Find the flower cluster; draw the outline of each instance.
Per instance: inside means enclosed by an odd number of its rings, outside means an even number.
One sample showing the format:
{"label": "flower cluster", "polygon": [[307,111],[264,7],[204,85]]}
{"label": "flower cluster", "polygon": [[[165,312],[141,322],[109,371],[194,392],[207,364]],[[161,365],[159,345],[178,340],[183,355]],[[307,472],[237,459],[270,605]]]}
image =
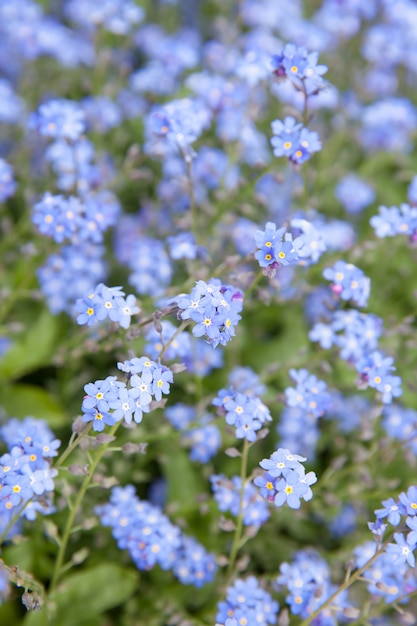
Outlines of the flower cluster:
{"label": "flower cluster", "polygon": [[109,227],[114,225],[120,212],[120,206],[115,196],[110,191],[103,191],[96,193],[91,193],[83,199],[73,196],[65,197],[61,195],[53,195],[47,192],[43,195],[42,199],[33,206],[32,222],[36,225],[41,233],[52,238],[58,243],[62,243],[68,240],[75,244],[86,242],[101,243],[105,232]]}
{"label": "flower cluster", "polygon": [[321,150],[322,146],[317,132],[311,131],[300,123],[297,123],[296,119],[288,115],[283,121],[279,120],[274,120],[271,124],[273,135],[270,141],[273,147],[274,155],[278,157],[285,156],[290,161],[295,164],[301,164],[310,159],[312,154]]}
{"label": "flower cluster", "polygon": [[10,419],[0,430],[0,439],[7,445],[8,451],[0,457],[0,500],[1,504],[0,523],[0,534],[6,529],[12,519],[22,515],[33,522],[37,513],[48,514],[54,511],[51,499],[51,495],[54,489],[53,479],[57,474],[57,470],[51,468],[52,458],[56,456],[60,443],[53,435],[44,421],[27,416],[24,420]]}
{"label": "flower cluster", "polygon": [[325,382],[318,380],[316,376],[312,375],[305,369],[296,370],[292,368],[289,373],[291,377],[296,383],[296,387],[289,387],[285,389],[286,402],[289,407],[298,407],[307,413],[317,418],[322,416],[330,403],[330,396],[326,390],[327,386]]}
{"label": "flower cluster", "polygon": [[[319,420],[312,414],[299,407],[291,407],[285,406],[280,415],[279,422],[276,427],[276,431],[278,435],[277,445],[291,450],[299,454],[305,454],[310,459],[314,459],[321,431]],[[332,413],[328,410],[326,416]]]}
{"label": "flower cluster", "polygon": [[244,487],[242,509],[241,508],[240,496],[241,486],[241,478],[238,476],[233,476],[230,480],[223,475],[212,475],[210,478],[211,485],[214,496],[220,511],[225,512],[230,512],[233,516],[237,517],[242,510],[243,524],[249,526],[260,526],[267,521],[270,515],[267,505],[259,494],[255,487],[249,482],[245,483]]}
{"label": "flower cluster", "polygon": [[353,264],[340,260],[335,263],[334,268],[326,268],[323,272],[323,277],[332,282],[331,287],[331,291],[338,297],[345,301],[352,300],[358,307],[366,307],[370,292],[370,279],[365,276],[364,272]]}
{"label": "flower cluster", "polygon": [[380,238],[391,237],[398,235],[407,235],[412,242],[417,238],[417,207],[403,202],[399,207],[394,206],[389,208],[382,206],[379,207],[379,214],[374,216],[370,220],[370,224],[374,229],[376,236]]}
{"label": "flower cluster", "polygon": [[101,245],[106,231],[115,225],[121,211],[121,206],[114,193],[103,187],[113,175],[113,168],[107,164],[97,162],[93,145],[84,135],[88,124],[82,103],[59,98],[45,102],[29,117],[29,127],[35,130],[42,136],[53,140],[45,151],[45,159],[57,177],[57,187],[64,192],[72,192],[67,196],[46,192],[33,206],[32,221],[40,233],[52,238],[59,244],[70,242],[62,250],[49,256],[38,272],[41,288],[53,314],[64,310],[71,313],[75,300],[104,278],[104,264],[101,260],[104,250]]}
{"label": "flower cluster", "polygon": [[109,503],[96,507],[95,512],[100,518],[102,525],[111,527],[113,535],[117,542],[119,549],[127,549],[132,559],[139,570],[150,570],[157,564],[164,570],[171,570],[181,583],[186,585],[191,584],[198,588],[213,580],[217,568],[214,556],[206,551],[203,546],[194,539],[183,534],[179,527],[175,526],[159,508],[138,498],[132,485],[128,485],[124,487],[116,487],[112,489]]}
{"label": "flower cluster", "polygon": [[272,58],[273,73],[275,78],[279,80],[289,78],[295,86],[310,95],[316,94],[327,86],[321,75],[326,73],[328,68],[324,65],[318,65],[318,52],[308,52],[306,48],[297,46],[293,44],[288,44],[276,54]]}
{"label": "flower cluster", "polygon": [[220,390],[217,396],[213,401],[213,405],[218,407],[218,412],[225,417],[226,423],[235,428],[235,436],[239,439],[246,439],[252,442],[256,440],[256,432],[260,430],[264,423],[272,420],[268,407],[256,396],[242,391],[237,391],[232,385],[229,388]]}
{"label": "flower cluster", "polygon": [[414,132],[417,126],[417,114],[414,106],[411,101],[405,98],[391,98],[380,99],[364,107],[361,112],[361,118],[362,126],[358,131],[358,138],[363,147],[368,150],[381,151],[389,151],[402,153],[410,151],[412,144],[410,137],[411,133]]}
{"label": "flower cluster", "polygon": [[276,623],[277,614],[279,609],[279,604],[272,599],[271,595],[260,587],[258,581],[253,575],[245,580],[237,579],[232,586],[228,587],[226,593],[226,600],[219,603],[216,619],[217,621],[216,626],[237,626],[243,624],[265,626]]}
{"label": "flower cluster", "polygon": [[[417,486],[412,486],[405,492],[401,492],[397,499],[390,497],[382,502],[383,507],[375,511],[376,521],[367,523],[377,541],[373,543],[369,542],[355,549],[355,560],[357,567],[363,567],[369,559],[373,557],[379,548],[380,553],[370,566],[364,573],[364,577],[369,581],[368,590],[372,593],[385,597],[388,603],[417,589],[417,577],[414,570],[416,562],[414,553],[417,547]],[[394,541],[382,545],[382,540],[388,525],[399,529],[393,535]]]}
{"label": "flower cluster", "polygon": [[393,398],[402,395],[401,382],[401,377],[391,375],[395,370],[393,358],[386,356],[378,350],[378,340],[382,333],[382,320],[375,315],[361,313],[354,309],[338,310],[332,312],[330,323],[317,322],[309,333],[309,338],[313,341],[318,341],[323,348],[328,349],[334,345],[340,348],[340,357],[350,362],[355,368],[359,375],[358,382],[361,388],[373,387],[381,394],[381,398],[384,403],[391,403]]}
{"label": "flower cluster", "polygon": [[51,313],[55,315],[64,311],[76,316],[75,301],[86,293],[93,291],[98,282],[104,279],[106,269],[103,257],[105,247],[85,242],[80,245],[64,245],[59,252],[49,256],[44,265],[40,266],[37,271],[37,276],[43,293]]}
{"label": "flower cluster", "polygon": [[314,472],[305,473],[305,469],[301,462],[307,459],[299,455],[293,454],[287,449],[280,448],[272,454],[269,459],[263,459],[259,464],[262,469],[266,470],[263,474],[254,479],[254,484],[260,488],[260,493],[262,497],[273,503],[275,507],[280,507],[286,504],[293,509],[298,509],[301,505],[301,498],[307,501],[311,499],[313,495],[310,485],[317,483],[317,478]]}
{"label": "flower cluster", "polygon": [[180,153],[187,159],[193,158],[195,154],[191,145],[209,125],[211,120],[211,113],[200,99],[185,98],[184,99],[174,100],[153,111],[145,120],[145,129],[149,138],[144,150],[156,155],[162,155]]}
{"label": "flower cluster", "polygon": [[29,119],[29,127],[37,130],[37,132],[43,136],[55,139],[64,139],[70,141],[74,141],[80,138],[85,130],[85,118],[83,110],[78,103],[70,100],[62,99],[55,99],[44,103],[39,108],[37,112],[32,113]]}
{"label": "flower cluster", "polygon": [[239,314],[242,310],[243,295],[241,291],[229,285],[223,285],[219,279],[212,279],[207,283],[201,279],[197,282],[190,295],[179,296],[176,300],[179,310],[178,317],[183,320],[191,320],[195,323],[192,332],[195,337],[205,337],[206,341],[215,347],[220,344],[224,345],[235,336],[235,327],[241,318]]}
{"label": "flower cluster", "polygon": [[108,287],[100,282],[88,296],[76,300],[75,309],[78,313],[77,320],[77,324],[91,326],[108,318],[113,322],[117,322],[122,328],[129,328],[131,320],[131,316],[139,313],[140,309],[136,305],[136,299],[134,295],[129,295],[125,298],[125,294],[122,290],[122,287]]}
{"label": "flower cluster", "polygon": [[[55,207],[65,225],[73,227],[65,236],[87,238],[84,231],[93,230],[88,236],[94,239],[101,235],[94,233],[98,226],[103,230],[113,225],[121,210],[113,194],[109,192],[97,193],[98,188],[109,182],[114,173],[107,159],[104,163],[97,162],[93,143],[84,136],[87,126],[86,110],[88,110],[88,101],[76,102],[57,98],[41,105],[38,111],[30,115],[29,127],[35,129],[41,135],[54,139],[45,151],[45,158],[58,178],[57,187],[65,192],[76,191],[83,200],[75,216],[69,215],[65,222],[65,204],[60,196],[56,196]],[[40,222],[39,227],[42,232],[56,238],[59,234],[47,229],[47,223]],[[42,201],[40,207],[36,206],[35,212],[36,219],[41,219],[36,214],[42,207]],[[99,223],[93,227],[94,220]],[[96,112],[95,121],[99,117]],[[95,204],[101,205],[94,208]]]}
{"label": "flower cluster", "polygon": [[339,347],[341,358],[350,362],[355,362],[378,346],[378,339],[382,336],[383,326],[382,319],[373,314],[369,314],[361,313],[354,309],[347,309],[345,310],[337,310],[332,313],[330,323],[318,322],[315,324],[309,333],[310,340],[319,342],[322,348],[328,349],[334,346]]}
{"label": "flower cluster", "polygon": [[290,222],[290,226],[293,233],[297,233],[297,251],[300,258],[299,263],[301,265],[308,265],[313,263],[317,263],[323,253],[327,250],[328,246],[326,242],[325,237],[320,224],[315,224],[303,218],[293,218]]}
{"label": "flower cluster", "polygon": [[[410,564],[414,562],[414,553],[415,545],[408,544],[403,534],[394,532],[395,543],[389,543],[386,547],[385,551],[381,552],[363,572],[363,577],[367,584],[368,592],[377,597],[384,598],[386,603],[392,602],[417,590],[417,579],[414,567]],[[368,541],[354,549],[354,563],[356,567],[361,568],[374,557],[378,549],[378,544],[374,541]],[[384,524],[379,522],[379,526],[383,528]]]}
{"label": "flower cluster", "polygon": [[360,376],[360,381],[364,383],[365,385],[375,389],[380,392],[382,402],[386,404],[392,402],[393,397],[398,397],[402,395],[402,390],[401,386],[402,382],[401,377],[392,375],[392,372],[396,370],[393,364],[395,360],[391,357],[387,357],[378,351],[374,351],[369,354],[365,355],[354,364]]}
{"label": "flower cluster", "polygon": [[375,200],[375,193],[372,187],[359,177],[354,174],[348,174],[340,180],[335,189],[335,196],[342,204],[345,210],[351,214],[358,214]]}
{"label": "flower cluster", "polygon": [[93,429],[99,432],[103,431],[105,425],[113,426],[117,422],[123,419],[129,425],[133,420],[138,424],[142,421],[143,413],[147,413],[151,410],[153,401],[160,402],[164,393],[168,394],[170,390],[170,385],[173,381],[173,376],[170,370],[146,357],[136,358],[118,364],[118,368],[128,374],[128,384],[117,380],[116,376],[109,376],[103,380],[98,380],[93,383],[88,383],[84,388],[86,393],[82,405],[83,415],[81,419],[85,422],[92,422]]}
{"label": "flower cluster", "polygon": [[417,412],[415,409],[403,407],[398,404],[393,405],[386,405],[383,410],[381,423],[387,433],[391,438],[399,440],[404,448],[410,448],[416,456],[417,454]]}
{"label": "flower cluster", "polygon": [[255,253],[255,257],[258,261],[260,266],[264,268],[269,267],[275,269],[280,266],[287,265],[298,265],[300,260],[299,251],[304,245],[304,240],[302,236],[298,237],[294,240],[292,234],[286,231],[285,227],[277,230],[276,225],[272,222],[267,222],[264,231],[258,230],[255,233],[255,239],[256,245],[259,250]]}
{"label": "flower cluster", "polygon": [[[4,267],[0,268],[0,605],[7,594],[7,578],[23,588],[27,609],[39,609],[34,587],[39,589],[40,623],[52,604],[57,624],[76,622],[88,595],[92,604],[83,611],[88,622],[117,621],[120,624],[214,624],[217,626],[334,626],[347,623],[397,626],[413,622],[417,602],[417,486],[408,480],[417,453],[417,405],[413,404],[412,365],[417,353],[413,310],[413,244],[417,244],[417,110],[411,88],[417,76],[416,0],[0,0],[0,223],[5,236],[0,243]],[[369,526],[374,540],[356,548],[336,586],[329,572],[366,528],[359,521],[377,491],[399,484],[398,497],[388,491]],[[67,447],[58,457],[59,442],[44,423],[31,418],[4,423],[6,414],[26,415],[26,406],[68,432],[75,392],[83,379],[79,410]],[[0,623],[31,623],[11,605],[0,607]],[[88,541],[79,534],[100,520],[102,526],[91,547],[97,551],[84,562]],[[362,211],[380,197],[385,203],[367,225]],[[288,557],[297,542],[321,546],[323,559],[310,549]],[[327,67],[319,64],[319,52],[332,61],[335,86],[325,82]],[[362,312],[370,300],[370,278],[379,316]],[[275,602],[265,582],[277,575]],[[213,585],[191,595],[182,585]],[[114,563],[130,559],[135,575]],[[383,256],[393,251],[388,280]],[[186,372],[177,388],[171,387],[177,372]],[[142,598],[134,592],[135,578],[142,581]],[[97,501],[104,493],[96,487],[119,485]],[[395,405],[403,391],[409,406]],[[282,415],[271,417],[272,408],[282,405]],[[124,275],[133,292],[120,286]],[[42,515],[59,510],[51,522]]]}
{"label": "flower cluster", "polygon": [[[336,591],[336,586],[331,583],[329,565],[314,550],[301,550],[296,553],[291,563],[285,562],[280,565],[280,574],[276,580],[276,586],[279,591],[283,590],[287,591],[286,601],[290,608],[292,614],[297,615],[303,619],[307,618],[323,604]],[[321,612],[317,623],[329,626],[336,626],[337,615],[349,606],[347,599],[347,592],[343,591],[334,598],[331,607],[327,607]]]}
{"label": "flower cluster", "polygon": [[[387,518],[388,522],[393,526],[399,526],[405,516],[405,523],[411,528],[416,525],[417,519],[417,486],[411,486],[407,492],[402,492],[399,496],[397,501],[392,498],[390,498],[382,502],[384,508],[375,510],[375,514],[378,521]],[[417,536],[415,532],[408,541],[409,544],[417,544],[416,538]]]}
{"label": "flower cluster", "polygon": [[159,296],[164,293],[171,280],[173,272],[173,266],[162,242],[156,238],[146,237],[136,233],[136,229],[131,220],[124,216],[118,223],[118,231],[116,235],[116,256],[120,262],[126,265],[130,270],[129,282],[135,289],[138,294],[143,295]]}
{"label": "flower cluster", "polygon": [[209,415],[200,419],[202,425],[188,430],[182,435],[182,440],[186,445],[191,447],[189,456],[191,460],[202,463],[206,463],[216,455],[221,445],[222,440],[220,431],[216,424],[207,423],[210,419]]}
{"label": "flower cluster", "polygon": [[103,0],[98,4],[93,0],[69,0],[65,6],[65,11],[70,20],[77,22],[84,28],[94,30],[100,27],[112,33],[120,35],[125,35],[129,33],[132,27],[142,20],[144,16],[144,11],[131,0]]}

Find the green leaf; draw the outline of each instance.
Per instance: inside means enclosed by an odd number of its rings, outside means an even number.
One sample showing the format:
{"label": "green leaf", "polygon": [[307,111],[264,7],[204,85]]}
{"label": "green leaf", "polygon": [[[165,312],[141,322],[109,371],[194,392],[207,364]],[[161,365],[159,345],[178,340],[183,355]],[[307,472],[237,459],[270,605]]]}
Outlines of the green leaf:
{"label": "green leaf", "polygon": [[50,364],[54,353],[58,344],[60,324],[59,319],[52,316],[48,311],[43,311],[36,320],[29,328],[26,334],[16,341],[6,353],[0,361],[0,376],[7,379],[20,377],[40,367]]}
{"label": "green leaf", "polygon": [[175,450],[171,449],[168,455],[164,457],[161,461],[164,467],[164,475],[167,481],[168,495],[168,501],[174,503],[179,506],[179,510],[183,514],[189,510],[194,510],[196,506],[198,494],[204,491],[204,485],[197,475],[189,459],[187,452],[180,448]]}
{"label": "green leaf", "polygon": [[[55,605],[56,612],[51,621],[55,626],[82,626],[93,623],[101,615],[110,609],[126,602],[133,593],[138,584],[138,574],[134,571],[122,567],[115,564],[102,564],[86,571],[68,575],[51,595],[50,600],[50,607]],[[39,612],[28,614],[24,622],[25,626],[43,626],[47,621],[46,607]]]}
{"label": "green leaf", "polygon": [[60,404],[45,390],[37,386],[26,384],[17,383],[6,387],[1,392],[0,404],[8,416],[13,417],[22,418],[29,416],[46,420],[52,428],[61,427],[67,423],[68,417]]}

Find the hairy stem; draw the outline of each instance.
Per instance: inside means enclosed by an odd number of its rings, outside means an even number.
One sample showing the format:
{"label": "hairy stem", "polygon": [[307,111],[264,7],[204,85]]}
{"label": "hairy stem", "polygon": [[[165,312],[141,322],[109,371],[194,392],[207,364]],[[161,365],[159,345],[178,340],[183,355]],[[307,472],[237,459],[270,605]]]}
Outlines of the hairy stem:
{"label": "hairy stem", "polygon": [[[102,445],[96,450],[90,466],[88,473],[85,477],[76,497],[68,516],[64,532],[55,564],[54,571],[50,588],[50,593],[54,591],[58,583],[64,567],[64,560],[66,550],[73,526],[76,515],[87,490],[90,484],[96,469],[111,442]],[[118,421],[109,431],[109,435],[114,435],[122,422]]]}
{"label": "hairy stem", "polygon": [[243,525],[243,514],[244,494],[247,470],[247,464],[249,447],[249,443],[247,439],[244,439],[244,444],[241,459],[241,469],[240,476],[241,484],[239,498],[239,514],[237,519],[233,542],[230,555],[226,578],[229,581],[233,573],[235,563],[241,544]]}

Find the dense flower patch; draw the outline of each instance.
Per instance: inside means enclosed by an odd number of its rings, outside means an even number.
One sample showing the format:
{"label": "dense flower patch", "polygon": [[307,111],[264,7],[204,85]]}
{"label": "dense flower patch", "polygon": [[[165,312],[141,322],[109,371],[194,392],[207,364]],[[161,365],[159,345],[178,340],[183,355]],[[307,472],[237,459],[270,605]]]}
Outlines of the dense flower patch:
{"label": "dense flower patch", "polygon": [[417,506],[416,293],[417,190],[416,5],[412,0],[223,0],[0,0],[0,364],[0,623],[26,626],[260,626],[411,625],[417,614]]}

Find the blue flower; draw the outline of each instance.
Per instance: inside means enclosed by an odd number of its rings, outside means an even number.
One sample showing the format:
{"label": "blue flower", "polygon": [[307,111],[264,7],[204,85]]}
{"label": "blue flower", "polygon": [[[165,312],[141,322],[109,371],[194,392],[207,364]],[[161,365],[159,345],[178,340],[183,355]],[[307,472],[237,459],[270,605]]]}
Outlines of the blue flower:
{"label": "blue flower", "polygon": [[190,319],[197,323],[192,330],[192,334],[196,337],[205,337],[207,342],[215,347],[220,344],[225,345],[234,335],[234,327],[241,318],[239,314],[242,309],[242,303],[243,297],[241,292],[229,285],[224,285],[217,279],[212,279],[207,283],[201,280],[197,281],[190,295],[179,296],[176,300],[179,310],[178,316],[184,320]]}
{"label": "blue flower", "polygon": [[45,491],[54,491],[54,483],[53,478],[58,475],[58,470],[49,467],[45,467],[42,469],[38,469],[33,471],[28,464],[27,464],[22,467],[22,473],[26,475],[30,481],[30,487],[37,496],[44,494]]}
{"label": "blue flower", "polygon": [[358,268],[352,264],[340,260],[335,263],[334,268],[326,268],[323,272],[323,276],[328,280],[332,281],[331,289],[336,296],[340,297],[344,300],[353,300],[359,306],[366,306],[367,304],[370,292],[370,279]]}
{"label": "blue flower", "polygon": [[125,294],[120,287],[108,287],[100,282],[91,293],[86,297],[77,299],[75,306],[79,314],[77,317],[77,323],[81,325],[85,324],[90,325],[94,325],[97,321],[100,322],[107,318],[114,322],[116,322],[123,328],[127,329],[130,325],[132,315],[139,313],[140,309],[136,305],[136,296],[130,295],[125,299]]}
{"label": "blue flower", "polygon": [[29,124],[31,128],[36,128],[41,135],[49,137],[73,140],[79,139],[85,129],[85,122],[84,113],[79,103],[64,99],[56,99],[45,103],[40,106],[38,112],[32,114]]}
{"label": "blue flower", "polygon": [[186,405],[182,403],[178,403],[170,406],[165,409],[165,415],[173,427],[179,430],[184,430],[188,427],[190,423],[194,421],[196,417],[196,411],[195,407]]}
{"label": "blue flower", "polygon": [[363,382],[373,388],[377,389],[381,394],[381,398],[384,403],[390,403],[393,397],[397,397],[402,395],[401,378],[397,376],[393,376],[390,372],[396,369],[393,365],[393,357],[386,357],[378,351],[374,351],[358,360],[355,365],[357,370],[360,374]]}
{"label": "blue flower", "polygon": [[94,308],[88,316],[89,303],[84,302],[80,310],[76,311],[73,303],[87,293],[92,293],[98,282],[103,279],[105,272],[103,257],[105,249],[101,246],[83,243],[76,246],[68,245],[61,248],[59,254],[53,254],[48,257],[44,265],[37,269],[37,274],[42,292],[47,302],[50,311],[55,315],[63,311],[76,315],[76,313],[85,313],[84,323],[86,323],[94,313]]}
{"label": "blue flower", "polygon": [[327,385],[322,381],[318,380],[316,376],[312,375],[305,369],[296,370],[291,368],[290,375],[297,384],[295,388],[289,386],[285,391],[287,405],[291,407],[301,407],[307,412],[317,417],[321,417],[324,413],[330,403],[330,396],[326,391]]}
{"label": "blue flower", "polygon": [[1,491],[1,497],[7,499],[13,507],[19,506],[28,500],[33,496],[33,491],[28,476],[23,473],[19,473],[12,471],[5,476]]}
{"label": "blue flower", "polygon": [[135,400],[132,388],[128,390],[124,385],[117,388],[117,397],[109,402],[109,406],[113,411],[112,416],[116,422],[122,419],[124,419],[126,423],[131,424],[133,413],[135,410]]}
{"label": "blue flower", "polygon": [[415,517],[407,517],[406,522],[407,526],[413,531],[407,534],[407,542],[411,545],[416,546],[417,544],[417,517],[413,516]]}
{"label": "blue flower", "polygon": [[256,230],[255,237],[256,246],[261,249],[255,253],[255,257],[258,261],[261,267],[269,267],[267,266],[277,267],[281,265],[297,265],[300,260],[298,251],[304,245],[304,241],[303,237],[297,237],[294,241],[291,233],[288,232],[283,228],[277,230],[275,224],[268,222],[265,227],[265,231]]}
{"label": "blue flower", "polygon": [[293,454],[287,449],[280,448],[272,454],[269,459],[264,459],[259,463],[260,467],[264,469],[274,478],[276,478],[286,474],[290,469],[296,469],[301,466],[301,462],[306,460],[306,458],[297,454]]}
{"label": "blue flower", "polygon": [[194,539],[187,536],[165,516],[158,507],[138,498],[132,484],[125,487],[116,487],[112,489],[109,503],[96,507],[95,511],[104,526],[110,526],[119,548],[128,550],[132,559],[139,570],[149,570],[158,565],[165,570],[172,570],[174,574],[182,584],[192,584],[198,588],[212,580],[217,570],[214,555],[207,553],[204,547]]}
{"label": "blue flower", "polygon": [[274,498],[277,492],[275,488],[275,484],[276,478],[271,475],[267,472],[264,472],[262,476],[257,476],[253,481],[256,486],[259,487],[259,491],[261,496],[269,501],[273,501]]}
{"label": "blue flower", "polygon": [[162,398],[162,394],[168,394],[170,391],[170,385],[173,381],[173,376],[171,370],[163,370],[160,368],[153,371],[153,394],[156,401],[160,401]]}
{"label": "blue flower", "polygon": [[197,257],[198,249],[195,241],[194,236],[191,232],[184,232],[174,236],[167,237],[167,242],[169,246],[170,255],[172,259],[176,260],[185,258],[193,260]]}
{"label": "blue flower", "polygon": [[98,380],[93,383],[87,383],[84,387],[86,394],[83,399],[82,408],[83,411],[89,411],[92,409],[96,408],[100,411],[109,412],[110,402],[116,400],[119,392],[119,388],[125,386],[120,382],[115,383],[112,376],[102,380]]}
{"label": "blue flower", "polygon": [[96,409],[91,409],[85,411],[82,417],[82,422],[92,422],[93,430],[97,432],[103,432],[105,425],[112,426],[114,425],[116,420],[114,418],[110,413]]}
{"label": "blue flower", "polygon": [[272,222],[266,222],[265,231],[257,230],[254,235],[255,242],[258,248],[273,248],[275,242],[280,241],[285,232],[285,228],[281,228],[277,230],[276,225]]}
{"label": "blue flower", "polygon": [[406,511],[405,507],[401,503],[397,503],[392,497],[388,499],[383,501],[384,508],[375,510],[375,514],[378,519],[386,517],[388,518],[388,522],[394,526],[396,526],[400,523],[402,515],[404,515]]}
{"label": "blue flower", "polygon": [[272,57],[271,61],[274,76],[279,82],[288,78],[298,90],[302,90],[306,95],[316,94],[326,88],[326,84],[322,77],[327,71],[327,66],[317,64],[318,58],[318,52],[314,51],[309,53],[305,47],[298,47],[290,42]]}
{"label": "blue flower", "polygon": [[394,533],[394,538],[397,544],[389,543],[386,549],[387,554],[392,556],[395,565],[401,565],[407,562],[410,567],[415,567],[415,557],[413,553],[416,547],[415,543],[412,544],[408,543],[406,539],[402,533]]}
{"label": "blue flower", "polygon": [[274,136],[270,140],[274,150],[274,155],[278,157],[285,156],[289,161],[300,164],[309,159],[313,153],[321,150],[322,146],[317,133],[308,129],[301,124],[296,122],[295,118],[288,116],[284,121],[278,120],[273,121],[271,125]]}
{"label": "blue flower", "polygon": [[193,461],[197,461],[201,463],[206,463],[215,456],[221,445],[221,436],[219,428],[213,424],[208,424],[189,430],[183,435],[182,439],[187,445],[191,445],[190,458]]}
{"label": "blue flower", "polygon": [[405,494],[404,492],[399,495],[399,499],[402,505],[406,507],[407,512],[409,516],[417,516],[417,486],[411,486]]}
{"label": "blue flower", "polygon": [[[237,476],[233,476],[230,480],[221,474],[219,475],[212,475],[210,478],[211,486],[220,511],[225,512],[230,512],[233,516],[238,516],[240,511],[240,497],[241,479]],[[269,511],[267,505],[261,497],[257,490],[251,483],[247,482],[244,487],[243,508],[243,524],[249,526],[254,525],[259,526],[266,522],[269,517]]]}
{"label": "blue flower", "polygon": [[210,123],[211,114],[202,100],[195,98],[185,98],[174,100],[151,112],[145,120],[145,130],[148,140],[145,145],[145,151],[158,156],[179,153],[188,159],[195,156],[192,145]]}
{"label": "blue flower", "polygon": [[173,572],[180,582],[185,585],[193,585],[198,588],[212,581],[216,572],[217,567],[214,555],[207,553],[204,547],[193,538],[184,536],[174,565]]}
{"label": "blue flower", "polygon": [[272,600],[270,594],[263,590],[254,576],[250,576],[246,580],[240,579],[235,580],[234,584],[226,589],[226,600],[219,603],[216,618],[217,622],[228,626],[234,624],[242,624],[264,626],[275,623],[280,604]]}
{"label": "blue flower", "polygon": [[153,371],[149,370],[144,370],[142,375],[134,374],[130,379],[130,384],[132,388],[132,397],[140,402],[140,405],[148,405],[152,402],[153,385]]}
{"label": "blue flower", "polygon": [[275,482],[275,487],[277,492],[274,499],[274,506],[279,507],[286,503],[287,503],[290,508],[295,509],[300,508],[301,504],[300,498],[305,494],[306,490],[305,486],[300,480],[298,473],[292,470],[287,472],[284,476]]}
{"label": "blue flower", "polygon": [[266,471],[263,475],[256,478],[254,482],[260,489],[261,495],[269,501],[273,501],[275,506],[279,507],[286,503],[291,508],[298,509],[301,503],[300,497],[307,501],[311,499],[313,495],[310,485],[318,481],[314,472],[305,473],[305,469],[301,462],[306,460],[305,457],[293,454],[287,449],[280,448],[272,454],[269,459],[264,459],[258,464]]}
{"label": "blue flower", "polygon": [[132,27],[142,20],[144,16],[144,11],[142,7],[138,6],[131,0],[106,0],[98,4],[93,0],[69,0],[65,6],[65,12],[71,21],[75,21],[83,28],[87,28],[92,31],[96,30],[100,27],[108,31],[118,35],[126,35],[131,31]]}
{"label": "blue flower", "polygon": [[355,214],[359,213],[374,201],[375,197],[375,193],[371,186],[354,174],[348,174],[340,180],[335,190],[335,196],[342,204],[344,208],[348,213]]}

